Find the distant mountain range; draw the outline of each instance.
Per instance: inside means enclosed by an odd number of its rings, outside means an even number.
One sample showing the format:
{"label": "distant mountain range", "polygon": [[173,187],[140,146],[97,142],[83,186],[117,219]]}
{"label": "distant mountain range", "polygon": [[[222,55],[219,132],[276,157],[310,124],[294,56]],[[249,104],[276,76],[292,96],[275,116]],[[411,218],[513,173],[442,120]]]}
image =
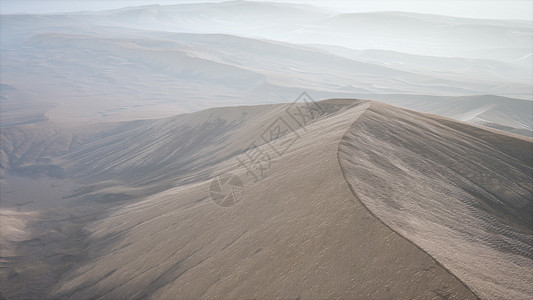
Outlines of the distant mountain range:
{"label": "distant mountain range", "polygon": [[[289,4],[232,1],[228,2],[135,7],[106,11],[35,15],[4,15],[1,20],[2,70],[2,83],[18,89],[18,94],[4,89],[2,93],[6,105],[13,106],[12,102],[32,103],[26,119],[42,120],[34,114],[39,111],[59,124],[153,118],[226,105],[271,103],[290,101],[305,89],[316,98],[359,97],[363,94],[406,94],[448,96],[483,95],[489,94],[530,100],[533,77],[530,42],[532,38],[531,23],[526,21],[501,21],[458,18],[395,12],[366,13],[334,15],[311,6]],[[12,117],[4,110],[2,118],[9,121]]]}

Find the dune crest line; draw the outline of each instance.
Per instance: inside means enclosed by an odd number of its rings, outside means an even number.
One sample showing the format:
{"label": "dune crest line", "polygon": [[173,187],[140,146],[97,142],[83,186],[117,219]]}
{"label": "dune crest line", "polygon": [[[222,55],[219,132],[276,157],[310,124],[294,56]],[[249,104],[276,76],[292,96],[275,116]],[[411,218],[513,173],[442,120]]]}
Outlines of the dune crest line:
{"label": "dune crest line", "polygon": [[[429,253],[422,248],[414,242],[400,232],[396,230],[385,222],[379,217],[361,200],[353,186],[351,185],[346,176],[346,171],[342,162],[340,155],[340,148],[345,136],[349,132],[352,127],[368,110],[368,109],[356,118],[346,131],[342,138],[339,142],[338,146],[337,155],[338,160],[341,171],[346,182],[355,199],[357,199],[362,206],[374,217],[382,224],[410,243],[421,251],[427,254],[434,262],[445,270],[453,277],[457,279],[464,287],[472,292],[476,297],[481,298],[475,292],[451,271],[443,265]],[[372,105],[373,101],[371,101],[370,105]]]}
{"label": "dune crest line", "polygon": [[531,184],[531,140],[482,128],[443,118],[392,107],[378,103],[373,103],[350,126],[339,143],[337,154],[342,173],[356,199],[374,216],[389,228],[427,254],[480,298],[513,296],[518,299],[531,293],[527,285],[533,266],[531,255],[533,248],[530,219],[526,218],[532,207],[531,198],[533,191]]}

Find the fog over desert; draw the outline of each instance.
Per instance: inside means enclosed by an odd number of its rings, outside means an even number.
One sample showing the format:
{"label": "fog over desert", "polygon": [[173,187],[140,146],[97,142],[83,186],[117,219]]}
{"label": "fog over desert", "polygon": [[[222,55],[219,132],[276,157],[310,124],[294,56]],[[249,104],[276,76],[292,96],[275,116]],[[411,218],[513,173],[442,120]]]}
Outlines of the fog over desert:
{"label": "fog over desert", "polygon": [[533,39],[533,7],[529,1],[325,1],[222,1],[118,0],[114,1],[52,0],[0,0],[0,299],[529,299],[533,298]]}

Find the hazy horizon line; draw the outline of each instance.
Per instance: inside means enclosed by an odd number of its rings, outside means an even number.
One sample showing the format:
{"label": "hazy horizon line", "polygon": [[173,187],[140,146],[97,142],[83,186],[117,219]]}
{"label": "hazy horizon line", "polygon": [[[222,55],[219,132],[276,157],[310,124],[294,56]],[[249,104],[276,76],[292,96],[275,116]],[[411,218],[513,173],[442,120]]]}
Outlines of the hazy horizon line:
{"label": "hazy horizon line", "polygon": [[[237,0],[243,2],[250,2],[307,5],[333,13],[365,13],[388,12],[401,12],[419,14],[437,15],[460,18],[495,20],[505,20],[533,22],[533,3],[521,0],[501,1],[482,1],[477,0],[457,1],[444,1],[440,0],[430,1],[408,0],[399,2],[387,0],[379,1],[350,1],[340,0],[334,1],[312,0],[293,0],[286,2],[275,0]],[[106,1],[100,0],[87,2],[79,0],[1,0],[0,15],[73,13],[80,12],[91,12],[155,5],[171,5],[236,2],[236,0],[127,0]]]}

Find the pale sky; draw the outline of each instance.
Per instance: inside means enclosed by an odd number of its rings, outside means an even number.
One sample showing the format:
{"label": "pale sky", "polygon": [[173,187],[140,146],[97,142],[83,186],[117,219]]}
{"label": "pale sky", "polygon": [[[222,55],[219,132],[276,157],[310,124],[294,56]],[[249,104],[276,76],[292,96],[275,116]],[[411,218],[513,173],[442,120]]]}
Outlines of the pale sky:
{"label": "pale sky", "polygon": [[[533,1],[527,0],[422,0],[340,0],[333,1],[321,0],[292,0],[288,1],[276,0],[270,0],[270,2],[281,2],[304,3],[326,8],[341,12],[396,11],[402,11],[422,13],[438,14],[461,17],[496,19],[510,19],[533,20]],[[2,14],[17,13],[44,13],[89,10],[100,10],[151,4],[171,4],[209,2],[222,2],[215,0],[0,0],[0,9]]]}

